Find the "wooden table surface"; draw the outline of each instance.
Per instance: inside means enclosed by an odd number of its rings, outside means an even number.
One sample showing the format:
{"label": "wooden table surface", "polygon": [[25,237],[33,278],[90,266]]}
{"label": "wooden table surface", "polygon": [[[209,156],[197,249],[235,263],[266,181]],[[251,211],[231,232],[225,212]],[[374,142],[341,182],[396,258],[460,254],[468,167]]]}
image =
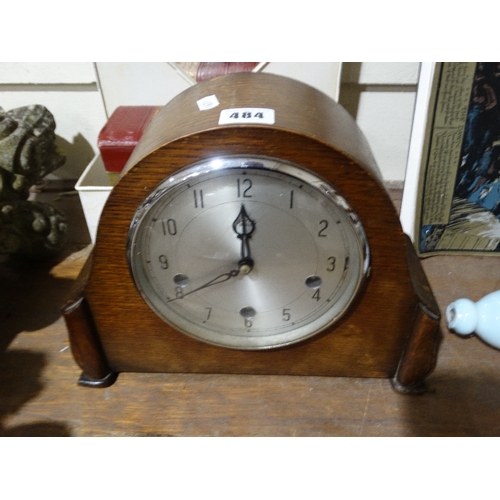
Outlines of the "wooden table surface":
{"label": "wooden table surface", "polygon": [[[37,198],[48,200],[65,211],[70,221],[69,242],[63,255],[55,261],[36,263],[5,257],[0,259],[0,435],[9,436],[500,436],[500,352],[488,347],[476,338],[462,339],[448,332],[443,319],[442,325],[443,339],[436,369],[428,379],[429,391],[421,396],[406,396],[395,393],[388,380],[308,377],[161,374],[121,373],[114,385],[105,389],[88,389],[77,385],[80,370],[72,358],[65,325],[60,313],[70,288],[90,250],[90,242],[78,197],[74,194],[43,193]],[[439,256],[426,259],[423,264],[442,313],[448,303],[461,296],[475,300],[500,287],[500,261],[496,258]],[[398,192],[393,192],[394,198],[398,204]]]}

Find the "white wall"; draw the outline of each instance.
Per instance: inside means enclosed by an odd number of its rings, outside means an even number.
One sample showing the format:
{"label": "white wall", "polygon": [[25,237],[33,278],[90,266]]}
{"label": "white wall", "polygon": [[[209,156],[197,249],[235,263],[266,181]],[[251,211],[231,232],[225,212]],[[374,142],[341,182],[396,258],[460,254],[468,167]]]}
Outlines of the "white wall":
{"label": "white wall", "polygon": [[120,105],[164,105],[181,92],[193,84],[170,64],[163,62],[156,62],[150,63],[141,62],[137,63],[96,63],[100,85],[108,117]]}
{"label": "white wall", "polygon": [[32,104],[40,104],[46,106],[55,117],[57,142],[65,151],[67,156],[66,164],[49,177],[76,180],[95,154],[98,134],[106,120],[102,96],[98,86],[95,70],[93,63],[0,63],[0,105],[5,111]]}
{"label": "white wall", "polygon": [[[55,115],[58,143],[67,151],[68,162],[51,176],[64,179],[77,179],[97,150],[97,136],[110,114],[120,105],[163,105],[192,83],[170,63],[0,63],[0,106],[6,110],[30,104],[43,104]],[[418,63],[330,63],[284,63],[274,62],[265,64],[262,71],[283,74],[303,81],[339,100],[355,118],[368,139],[383,175],[387,181],[402,181],[404,177],[419,67]]]}
{"label": "white wall", "polygon": [[340,96],[339,101],[352,115],[367,138],[385,180],[402,182],[404,181],[416,95],[420,63],[388,63],[364,62],[362,63],[343,63]]}

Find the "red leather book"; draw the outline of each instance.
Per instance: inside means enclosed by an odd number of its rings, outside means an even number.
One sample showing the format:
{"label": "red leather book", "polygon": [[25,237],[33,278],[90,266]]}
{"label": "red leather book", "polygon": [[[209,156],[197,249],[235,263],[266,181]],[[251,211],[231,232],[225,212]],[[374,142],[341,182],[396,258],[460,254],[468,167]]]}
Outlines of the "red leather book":
{"label": "red leather book", "polygon": [[119,174],[123,168],[142,135],[147,126],[160,107],[158,106],[120,106],[113,113],[106,124],[101,131],[98,137],[98,145],[106,171],[109,173]]}

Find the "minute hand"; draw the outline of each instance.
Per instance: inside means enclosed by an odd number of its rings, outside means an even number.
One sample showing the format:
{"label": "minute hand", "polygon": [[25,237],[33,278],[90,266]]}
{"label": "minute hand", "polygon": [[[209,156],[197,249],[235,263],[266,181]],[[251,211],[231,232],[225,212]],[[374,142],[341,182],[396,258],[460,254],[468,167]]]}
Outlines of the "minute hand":
{"label": "minute hand", "polygon": [[186,297],[186,296],[211,286],[225,282],[232,278],[237,276],[240,272],[238,268],[238,270],[233,270],[229,272],[220,275],[201,286],[187,293],[183,294],[181,296],[177,297],[167,300],[167,303],[176,300]]}

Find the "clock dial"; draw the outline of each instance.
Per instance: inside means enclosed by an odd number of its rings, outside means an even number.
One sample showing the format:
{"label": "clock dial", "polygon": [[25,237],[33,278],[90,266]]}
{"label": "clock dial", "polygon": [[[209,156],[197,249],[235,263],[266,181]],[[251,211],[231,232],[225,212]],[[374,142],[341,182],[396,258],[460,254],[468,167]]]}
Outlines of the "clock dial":
{"label": "clock dial", "polygon": [[338,320],[346,311],[359,290],[368,270],[369,252],[364,232],[356,215],[334,187],[304,168],[271,158],[226,158],[209,160],[187,167],[160,184],[138,209],[129,233],[128,258],[135,284],[148,304],[164,321],[190,336],[209,343],[236,349],[266,349],[295,343],[318,333]]}

